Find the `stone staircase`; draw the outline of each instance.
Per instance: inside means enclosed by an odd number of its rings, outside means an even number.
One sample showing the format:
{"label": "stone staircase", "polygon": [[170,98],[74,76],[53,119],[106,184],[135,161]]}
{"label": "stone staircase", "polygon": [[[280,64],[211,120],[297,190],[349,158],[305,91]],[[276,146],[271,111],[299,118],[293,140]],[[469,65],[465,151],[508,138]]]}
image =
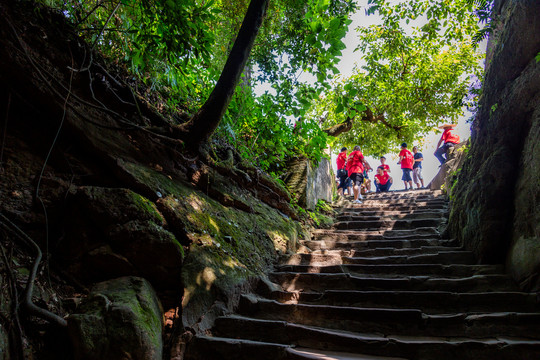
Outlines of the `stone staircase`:
{"label": "stone staircase", "polygon": [[195,337],[188,347],[185,359],[240,359],[244,360],[319,359],[338,360],[367,359],[454,360],[459,359],[490,360],[503,359],[540,360],[540,306],[537,294],[522,293],[500,265],[476,265],[473,254],[460,248],[455,241],[440,237],[447,218],[447,204],[440,192],[420,191],[368,195],[363,204],[342,208],[333,230],[317,230],[311,239],[303,241],[304,252],[285,257],[270,276],[271,281],[281,286],[265,296],[254,294],[243,295],[236,314],[218,318],[210,335]]}

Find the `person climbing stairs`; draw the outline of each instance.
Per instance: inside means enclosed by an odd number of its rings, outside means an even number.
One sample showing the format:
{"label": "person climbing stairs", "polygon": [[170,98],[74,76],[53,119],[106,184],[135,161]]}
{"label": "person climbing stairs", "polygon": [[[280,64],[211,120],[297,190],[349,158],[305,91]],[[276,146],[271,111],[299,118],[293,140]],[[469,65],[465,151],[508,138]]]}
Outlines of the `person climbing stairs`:
{"label": "person climbing stairs", "polygon": [[332,230],[316,230],[310,239],[301,241],[303,252],[285,256],[269,277],[276,286],[272,291],[242,295],[237,313],[217,318],[211,334],[196,336],[188,346],[186,359],[254,359],[258,360],[273,359],[393,360],[520,359],[540,360],[540,307],[538,295],[522,292],[500,265],[478,265],[472,253],[462,248],[456,241],[446,238],[444,231],[447,220],[448,204],[441,192],[419,190],[415,192],[369,194],[362,205],[352,205],[341,209]]}

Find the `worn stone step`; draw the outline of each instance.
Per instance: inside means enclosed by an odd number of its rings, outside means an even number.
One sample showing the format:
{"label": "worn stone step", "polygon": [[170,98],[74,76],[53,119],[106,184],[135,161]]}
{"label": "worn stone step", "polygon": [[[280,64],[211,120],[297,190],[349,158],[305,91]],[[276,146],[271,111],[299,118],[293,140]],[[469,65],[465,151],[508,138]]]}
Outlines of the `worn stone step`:
{"label": "worn stone step", "polygon": [[[524,339],[487,338],[481,339],[473,339],[433,337],[414,337],[370,335],[308,326],[291,323],[284,321],[256,319],[238,316],[220,317],[216,322],[216,332],[218,336],[227,336],[290,345],[312,349],[322,349],[333,351],[369,354],[376,356],[397,356],[408,359],[430,359],[447,360],[465,359],[486,360],[511,358],[518,359],[534,359],[534,355],[540,354],[540,341]],[[337,359],[332,356],[326,359]]]}
{"label": "worn stone step", "polygon": [[439,209],[444,210],[448,209],[448,204],[442,201],[432,202],[427,202],[425,201],[417,203],[400,203],[402,204],[387,203],[376,201],[366,201],[368,200],[362,202],[362,204],[351,204],[347,206],[343,207],[343,211],[355,212],[359,211],[374,210],[381,210],[404,211],[413,211],[420,208],[424,209]]}
{"label": "worn stone step", "polygon": [[412,211],[407,211],[396,209],[387,209],[383,207],[381,208],[340,208],[337,212],[337,216],[345,216],[343,215],[354,216],[364,215],[368,216],[383,215],[385,214],[390,215],[398,215],[409,214],[413,212],[416,214],[427,213],[444,214],[448,213],[447,209],[425,209],[421,207],[417,208]]}
{"label": "worn stone step", "polygon": [[318,253],[299,253],[292,255],[285,255],[281,257],[281,263],[291,265],[325,265],[348,264],[364,264],[368,265],[385,264],[465,264],[471,265],[475,263],[475,259],[471,251],[440,251],[436,254],[402,255],[371,257],[365,257],[353,256],[349,257],[330,252],[326,254]]}
{"label": "worn stone step", "polygon": [[393,205],[402,204],[439,204],[439,203],[443,204],[447,204],[449,202],[445,199],[440,197],[439,198],[429,197],[406,197],[390,198],[371,196],[365,196],[362,200],[366,203],[372,203]]}
{"label": "worn stone step", "polygon": [[440,234],[438,230],[432,227],[426,227],[422,228],[399,230],[378,229],[372,230],[358,230],[354,231],[350,230],[317,230],[312,233],[313,240],[355,241],[368,240],[406,240],[425,239],[440,238]]}
{"label": "worn stone step", "polygon": [[501,313],[469,314],[465,313],[428,315],[417,309],[403,309],[363,308],[339,306],[301,304],[285,304],[272,300],[257,298],[250,296],[242,296],[238,310],[240,315],[269,320],[279,320],[298,324],[357,332],[373,333],[389,335],[426,336],[461,336],[473,338],[479,338],[495,336],[522,337],[533,339],[540,339],[540,313],[517,313],[505,312]]}
{"label": "worn stone step", "polygon": [[383,228],[386,230],[401,230],[431,227],[435,229],[446,222],[439,218],[413,219],[400,219],[396,220],[381,218],[376,220],[343,221],[334,222],[333,228],[340,230],[347,230],[366,229]]}
{"label": "worn stone step", "polygon": [[365,355],[354,353],[348,353],[307,348],[303,347],[294,347],[289,345],[251,340],[214,337],[200,335],[195,337],[188,345],[184,359],[187,360],[251,360],[255,359],[260,360],[407,360],[402,358]]}
{"label": "worn stone step", "polygon": [[323,305],[380,308],[412,308],[419,309],[428,314],[457,313],[502,312],[506,311],[515,312],[540,312],[540,302],[538,296],[534,294],[519,292],[486,292],[464,293],[441,291],[368,291],[346,290],[327,290],[320,292],[295,292],[279,291],[272,293],[272,299],[284,303],[305,303]]}
{"label": "worn stone step", "polygon": [[363,212],[354,213],[348,212],[336,216],[336,222],[361,221],[391,220],[400,220],[423,219],[437,219],[441,221],[445,220],[447,215],[446,211],[438,210],[431,210],[433,211],[409,212],[389,211],[385,212],[381,211]]}
{"label": "worn stone step", "polygon": [[369,193],[368,197],[382,197],[386,198],[388,197],[392,198],[411,197],[416,197],[427,196],[445,198],[444,192],[440,190],[420,189],[416,189],[413,191],[401,191],[403,190],[396,191],[392,191],[380,193],[372,192],[374,193]]}
{"label": "worn stone step", "polygon": [[347,257],[374,257],[397,256],[425,255],[432,254],[437,254],[440,252],[459,252],[463,250],[462,248],[458,247],[430,246],[423,246],[425,247],[413,248],[400,248],[384,247],[369,249],[350,249],[346,250],[342,249],[331,249],[313,250],[308,254],[322,254],[337,255]]}
{"label": "worn stone step", "polygon": [[333,249],[354,250],[371,249],[383,247],[391,247],[396,249],[415,248],[430,246],[441,247],[453,247],[458,245],[456,241],[452,240],[444,240],[437,238],[427,238],[425,239],[417,239],[409,240],[405,239],[393,240],[373,240],[353,241],[335,240],[331,239],[325,240],[301,240],[300,244],[312,250],[329,250]]}
{"label": "worn stone step", "polygon": [[377,277],[371,276],[353,275],[344,273],[330,274],[279,272],[269,273],[270,279],[282,287],[286,291],[298,291],[319,292],[323,290],[396,290],[419,291],[440,291],[463,292],[508,291],[518,291],[517,285],[506,275],[477,275],[459,278],[450,278],[427,276]]}
{"label": "worn stone step", "polygon": [[502,265],[464,265],[452,264],[448,265],[436,264],[390,264],[374,265],[352,264],[344,264],[324,266],[310,265],[290,265],[284,264],[276,266],[276,272],[283,272],[310,273],[349,273],[355,275],[373,275],[396,276],[403,276],[420,275],[442,277],[468,277],[476,275],[503,274],[504,268]]}
{"label": "worn stone step", "polygon": [[466,264],[473,265],[476,261],[472,252],[470,251],[461,250],[459,251],[441,251],[435,254],[403,255],[372,257],[360,257],[356,256],[352,257],[342,257],[342,262],[348,264],[435,264],[433,263],[442,264]]}

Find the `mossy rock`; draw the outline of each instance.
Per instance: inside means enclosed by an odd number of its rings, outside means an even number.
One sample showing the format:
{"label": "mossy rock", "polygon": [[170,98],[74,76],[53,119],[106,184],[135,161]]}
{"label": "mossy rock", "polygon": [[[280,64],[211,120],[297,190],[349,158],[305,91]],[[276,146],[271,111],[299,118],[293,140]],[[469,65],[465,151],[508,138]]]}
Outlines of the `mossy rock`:
{"label": "mossy rock", "polygon": [[86,221],[92,221],[100,227],[105,227],[116,224],[123,224],[132,220],[151,221],[157,224],[164,225],[164,219],[158,211],[153,202],[142,196],[128,189],[85,186],[79,188],[73,192],[69,199],[74,209],[83,212]]}
{"label": "mossy rock", "polygon": [[143,278],[131,277],[122,277],[97,284],[93,287],[89,296],[81,303],[76,312],[68,317],[68,327],[77,360],[123,360],[127,359],[138,360],[162,360],[163,348],[162,336],[163,312],[159,301],[150,283]]}

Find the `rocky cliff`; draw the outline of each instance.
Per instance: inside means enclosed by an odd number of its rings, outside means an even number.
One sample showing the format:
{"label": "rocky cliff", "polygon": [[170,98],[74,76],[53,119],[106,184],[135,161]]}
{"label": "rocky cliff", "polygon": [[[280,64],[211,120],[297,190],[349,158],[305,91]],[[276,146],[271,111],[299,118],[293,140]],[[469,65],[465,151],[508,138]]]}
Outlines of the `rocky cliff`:
{"label": "rocky cliff", "polygon": [[[61,15],[27,2],[2,1],[0,5],[0,131],[0,202],[1,294],[0,359],[20,359],[31,354],[37,359],[142,359],[180,356],[182,333],[202,331],[210,325],[214,317],[234,307],[240,293],[257,285],[259,276],[282,253],[294,248],[302,228],[296,221],[287,191],[262,172],[244,163],[229,149],[214,143],[215,156],[208,158],[184,150],[182,143],[165,134],[153,132],[152,128],[179,122],[178,114],[157,110],[164,102],[84,43]],[[114,344],[101,341],[108,335],[123,339],[122,330],[131,343]],[[34,266],[35,245],[42,249],[43,261]],[[29,303],[19,303],[19,294],[29,294]],[[52,325],[41,310],[57,319]],[[71,343],[67,336],[66,321],[70,329]]]}
{"label": "rocky cliff", "polygon": [[540,63],[537,57],[540,52],[540,2],[533,0],[500,0],[495,2],[494,13],[496,29],[489,40],[484,87],[479,110],[474,122],[471,147],[452,193],[452,210],[449,223],[451,232],[469,249],[473,250],[481,263],[507,263],[507,268],[525,290],[540,290],[540,146],[538,140],[540,136]]}

